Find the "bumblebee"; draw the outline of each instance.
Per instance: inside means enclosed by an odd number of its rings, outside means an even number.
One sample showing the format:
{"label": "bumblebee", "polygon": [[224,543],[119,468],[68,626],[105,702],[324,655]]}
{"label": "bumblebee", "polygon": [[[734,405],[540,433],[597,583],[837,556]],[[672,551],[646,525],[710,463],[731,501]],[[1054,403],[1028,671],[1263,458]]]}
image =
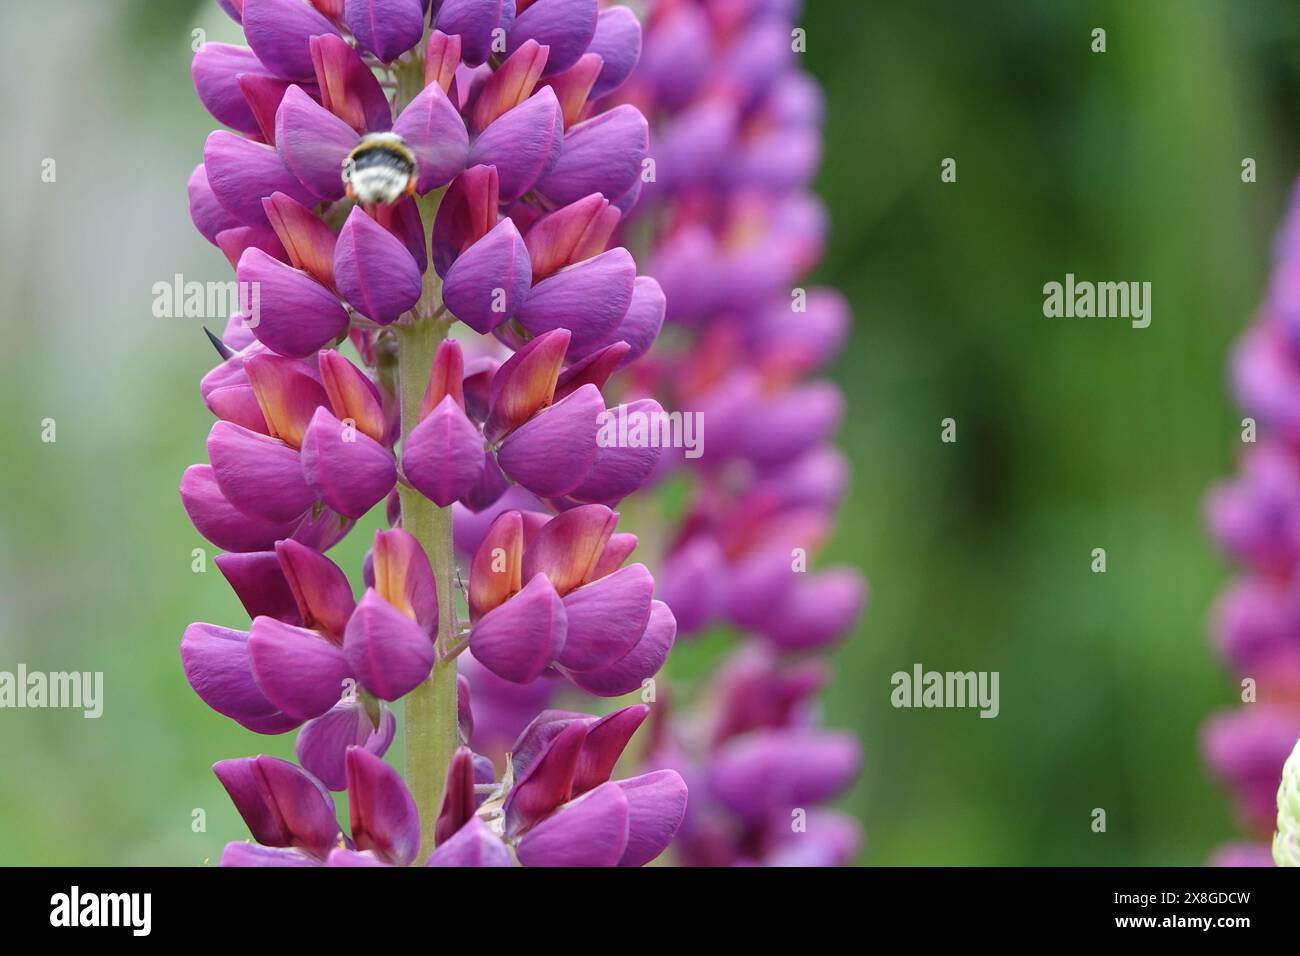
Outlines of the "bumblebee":
{"label": "bumblebee", "polygon": [[415,154],[399,135],[389,132],[367,134],[342,162],[342,177],[348,198],[364,205],[390,204],[414,193],[418,179],[418,169]]}

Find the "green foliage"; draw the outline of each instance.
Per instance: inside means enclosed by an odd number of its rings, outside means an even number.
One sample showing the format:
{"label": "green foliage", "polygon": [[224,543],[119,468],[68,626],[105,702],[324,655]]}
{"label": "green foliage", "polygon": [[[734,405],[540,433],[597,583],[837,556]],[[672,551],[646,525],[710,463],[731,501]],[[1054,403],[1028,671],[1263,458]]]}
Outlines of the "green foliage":
{"label": "green foliage", "polygon": [[[884,864],[1196,864],[1230,831],[1226,809],[1198,763],[1197,730],[1206,713],[1232,699],[1205,639],[1206,611],[1226,571],[1201,527],[1200,504],[1207,486],[1233,469],[1240,422],[1223,386],[1226,351],[1260,299],[1269,264],[1269,243],[1295,173],[1296,18],[1280,3],[947,4],[808,4],[809,66],[828,90],[827,159],[819,187],[833,214],[833,242],[819,277],[848,293],[858,314],[854,340],[839,366],[851,409],[841,436],[856,473],[832,555],[865,567],[874,596],[861,632],[840,650],[827,719],[859,730],[867,748],[867,772],[846,805],[866,821],[871,845],[863,861]],[[918,661],[938,670],[1001,670],[1002,716],[985,722],[969,711],[897,711],[888,706],[888,676]],[[1069,272],[1086,279],[1153,282],[1154,322],[1141,331],[1120,320],[1044,318],[1041,287]],[[958,420],[958,444],[939,443],[940,419]],[[1108,573],[1090,572],[1092,548],[1107,548]],[[1258,161],[1258,183],[1241,182],[1242,158]],[[1107,53],[1090,52],[1091,30],[1107,29]],[[1088,828],[1093,807],[1107,810],[1107,833]],[[957,159],[957,182],[939,181],[944,157]]]}

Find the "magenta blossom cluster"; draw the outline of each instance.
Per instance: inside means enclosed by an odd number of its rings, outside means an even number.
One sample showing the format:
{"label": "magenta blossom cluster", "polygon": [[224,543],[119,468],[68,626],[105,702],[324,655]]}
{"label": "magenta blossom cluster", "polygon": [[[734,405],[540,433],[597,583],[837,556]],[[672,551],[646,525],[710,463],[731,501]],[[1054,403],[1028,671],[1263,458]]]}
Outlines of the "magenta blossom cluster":
{"label": "magenta blossom cluster", "polygon": [[601,717],[557,711],[540,713],[515,744],[506,777],[498,785],[468,748],[458,748],[449,766],[443,798],[436,817],[437,848],[420,861],[420,812],[399,773],[366,749],[350,745],[343,760],[350,819],[349,833],[341,832],[329,793],[313,775],[289,762],[266,756],[221,761],[213,767],[257,842],[234,842],[225,847],[223,866],[408,866],[421,861],[427,866],[533,866],[640,866],[660,855],[680,825],[687,801],[686,787],[677,772],[659,771],[619,780],[610,780],[616,762],[648,710],[634,705]]}
{"label": "magenta blossom cluster", "polygon": [[[268,756],[221,762],[215,768],[258,842],[228,847],[223,863],[268,864],[375,862],[441,864],[640,865],[662,852],[683,817],[686,797],[680,774],[667,770],[611,783],[612,767],[646,712],[632,707],[602,718],[546,710],[514,742],[499,780],[491,761],[471,751],[471,681],[434,682],[458,666],[517,688],[561,676],[592,695],[617,696],[641,687],[664,663],[678,626],[644,564],[626,564],[637,544],[610,508],[649,482],[661,467],[661,449],[598,442],[607,382],[650,349],[664,321],[665,295],[615,240],[644,183],[649,126],[636,106],[608,104],[639,58],[642,31],[631,10],[587,0],[229,0],[222,5],[243,28],[248,47],[205,44],[191,71],[200,100],[225,128],[211,134],[187,188],[193,224],[229,259],[244,294],[216,344],[222,360],[201,382],[202,399],[217,419],[207,439],[208,462],[187,468],[179,489],[185,509],[250,616],[248,629],[193,623],[180,644],[185,675],[204,703],[258,734],[298,731],[298,766]],[[392,704],[437,685],[460,721],[424,730],[453,735],[440,806],[415,804],[428,788],[404,781],[382,759],[396,732]],[[328,550],[383,502],[391,529],[375,532],[360,599]],[[460,573],[434,559],[466,525],[481,540]],[[351,834],[337,827],[328,791],[348,790]]]}
{"label": "magenta blossom cluster", "polygon": [[496,676],[517,684],[530,684],[550,667],[587,692],[606,698],[641,689],[642,679],[657,672],[671,650],[677,627],[668,606],[653,599],[654,579],[644,564],[623,564],[636,545],[635,535],[614,533],[618,516],[604,505],[592,504],[571,509],[555,517],[536,512],[505,511],[494,520],[476,551],[470,567],[468,601],[472,623],[468,644],[475,659]]}
{"label": "magenta blossom cluster", "polygon": [[1276,799],[1283,766],[1300,736],[1300,253],[1294,239],[1300,227],[1300,204],[1294,201],[1277,243],[1272,281],[1252,326],[1242,336],[1231,359],[1231,374],[1238,402],[1249,418],[1242,420],[1243,453],[1239,475],[1212,489],[1207,502],[1207,521],[1219,544],[1243,570],[1218,598],[1212,616],[1212,635],[1217,652],[1238,681],[1243,703],[1235,709],[1213,716],[1201,735],[1205,757],[1213,773],[1232,789],[1238,820],[1252,841],[1221,847],[1214,860],[1227,865],[1272,865],[1268,841],[1275,829]]}

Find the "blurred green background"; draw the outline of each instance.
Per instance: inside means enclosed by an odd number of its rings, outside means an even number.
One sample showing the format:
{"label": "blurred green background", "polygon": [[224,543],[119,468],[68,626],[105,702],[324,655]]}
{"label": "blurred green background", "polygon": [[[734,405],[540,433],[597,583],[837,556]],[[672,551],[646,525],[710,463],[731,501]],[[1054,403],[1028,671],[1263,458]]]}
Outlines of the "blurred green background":
{"label": "blurred green background", "polygon": [[[1208,542],[1198,514],[1206,486],[1232,469],[1239,419],[1224,390],[1224,353],[1259,298],[1300,148],[1300,14],[1284,0],[1081,3],[810,0],[806,65],[826,87],[829,113],[820,191],[833,213],[832,245],[816,279],[841,287],[856,308],[855,337],[834,371],[850,398],[842,437],[856,476],[828,557],[863,567],[873,595],[861,629],[837,652],[826,722],[858,731],[868,754],[864,775],[843,804],[866,823],[868,864],[1196,864],[1233,831],[1225,805],[1199,765],[1195,735],[1204,716],[1233,697],[1205,642],[1205,612],[1227,569]],[[173,277],[227,280],[226,260],[190,227],[184,184],[211,126],[188,77],[193,28],[235,42],[239,32],[210,1],[71,0],[56,4],[3,4],[6,148],[0,154],[6,188],[0,251],[7,347],[0,349],[0,588],[0,669],[105,671],[105,714],[96,722],[69,711],[0,711],[0,864],[200,864],[246,833],[208,768],[215,759],[262,750],[288,756],[293,738],[256,738],[205,708],[183,680],[175,647],[188,621],[242,622],[242,612],[217,571],[191,572],[191,549],[206,546],[188,524],[175,491],[182,468],[201,457],[209,420],[195,385],[214,360],[196,320],[152,318],[152,284]],[[933,670],[1000,670],[1001,716],[891,708],[889,676],[918,662]],[[1081,279],[1152,282],[1153,325],[1140,331],[1119,320],[1044,319],[1041,287],[1070,271]],[[362,530],[333,553],[344,567],[357,568],[368,534]],[[938,441],[943,417],[958,421],[957,445]],[[1107,53],[1089,52],[1092,28],[1107,29]],[[942,158],[957,159],[958,182],[940,183]],[[1108,573],[1089,572],[1094,547],[1107,549]],[[1241,183],[1242,158],[1258,161],[1258,183]],[[1092,808],[1107,809],[1107,833],[1090,831]],[[43,418],[57,420],[57,443],[40,441]],[[44,158],[57,160],[57,182],[40,181]],[[207,832],[191,832],[194,809],[206,810]]]}

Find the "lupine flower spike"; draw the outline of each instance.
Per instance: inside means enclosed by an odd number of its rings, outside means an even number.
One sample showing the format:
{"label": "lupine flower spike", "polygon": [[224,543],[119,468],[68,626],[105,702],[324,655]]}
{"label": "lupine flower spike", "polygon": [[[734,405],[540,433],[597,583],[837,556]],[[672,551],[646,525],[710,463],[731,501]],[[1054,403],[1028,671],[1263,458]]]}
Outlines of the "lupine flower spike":
{"label": "lupine flower spike", "polygon": [[[214,768],[258,842],[228,846],[222,863],[248,865],[644,864],[664,850],[685,814],[685,784],[671,769],[611,782],[613,766],[647,708],[625,708],[603,717],[546,710],[516,742],[499,783],[490,760],[469,750],[473,720],[470,684],[457,667],[524,688],[560,676],[589,692],[612,697],[640,688],[666,660],[677,625],[645,564],[627,564],[637,539],[616,529],[615,505],[653,479],[661,450],[602,446],[597,437],[611,379],[648,351],[664,319],[664,294],[617,242],[619,225],[640,197],[649,125],[635,106],[603,106],[634,70],[642,41],[633,12],[593,0],[227,0],[222,7],[242,26],[248,47],[206,44],[191,70],[200,101],[225,128],[210,134],[186,189],[195,228],[225,255],[249,295],[213,342],[220,360],[199,385],[213,417],[205,462],[185,470],[179,496],[198,533],[223,552],[215,562],[249,614],[248,625],[191,624],[180,642],[184,675],[207,706],[259,735],[297,731],[297,765],[267,756],[221,762]],[[358,590],[326,552],[382,504],[389,528],[375,533]],[[394,701],[405,701],[407,780],[383,761],[396,732]],[[452,539],[481,526],[484,548],[453,566]],[[348,791],[350,826],[337,826],[329,791]],[[458,620],[461,582],[467,581],[469,620]]]}

